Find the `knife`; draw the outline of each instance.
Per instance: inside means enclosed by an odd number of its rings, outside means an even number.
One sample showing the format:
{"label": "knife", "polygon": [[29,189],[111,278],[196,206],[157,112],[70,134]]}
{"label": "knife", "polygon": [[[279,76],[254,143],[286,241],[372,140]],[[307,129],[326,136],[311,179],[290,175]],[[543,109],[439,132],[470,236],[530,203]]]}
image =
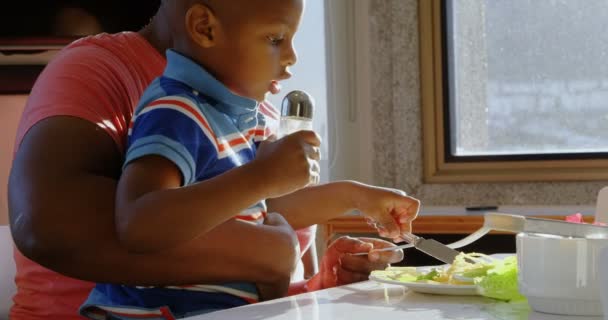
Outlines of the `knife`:
{"label": "knife", "polygon": [[[460,252],[449,247],[435,240],[431,239],[425,239],[421,237],[415,235],[411,234],[405,234],[404,237],[408,243],[408,244],[398,246],[379,249],[376,251],[390,251],[407,248],[414,247],[418,250],[443,262],[448,264],[452,264],[455,258]],[[357,253],[353,255],[364,255],[368,253]]]}

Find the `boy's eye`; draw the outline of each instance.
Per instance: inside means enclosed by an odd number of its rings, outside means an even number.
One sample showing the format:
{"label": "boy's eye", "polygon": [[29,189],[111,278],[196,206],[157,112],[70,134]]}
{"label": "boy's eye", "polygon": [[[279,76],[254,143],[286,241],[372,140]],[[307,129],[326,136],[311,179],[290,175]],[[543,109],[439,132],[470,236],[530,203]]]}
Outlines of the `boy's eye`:
{"label": "boy's eye", "polygon": [[280,44],[284,39],[283,37],[277,36],[267,36],[268,39],[271,44],[271,45],[276,46]]}

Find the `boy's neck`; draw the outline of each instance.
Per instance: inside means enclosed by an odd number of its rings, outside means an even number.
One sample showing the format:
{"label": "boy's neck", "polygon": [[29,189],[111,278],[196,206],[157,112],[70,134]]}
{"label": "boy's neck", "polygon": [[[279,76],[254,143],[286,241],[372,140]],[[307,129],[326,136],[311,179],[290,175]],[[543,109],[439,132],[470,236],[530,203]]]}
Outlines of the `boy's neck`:
{"label": "boy's neck", "polygon": [[165,13],[160,9],[156,16],[151,19],[150,23],[140,30],[138,33],[148,41],[160,54],[164,56],[166,50],[173,47],[173,39],[170,31],[168,27],[168,20]]}

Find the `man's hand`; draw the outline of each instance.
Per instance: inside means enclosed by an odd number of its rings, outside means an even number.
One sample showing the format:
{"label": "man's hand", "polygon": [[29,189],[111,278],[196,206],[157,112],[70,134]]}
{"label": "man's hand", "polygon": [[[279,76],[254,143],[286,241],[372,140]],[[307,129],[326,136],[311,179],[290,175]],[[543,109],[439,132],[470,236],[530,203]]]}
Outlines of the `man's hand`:
{"label": "man's hand", "polygon": [[284,256],[286,255],[280,256],[284,258],[287,257],[289,258],[285,261],[281,261],[288,266],[287,270],[291,273],[289,275],[294,272],[298,262],[300,258],[300,250],[299,243],[296,232],[292,228],[282,215],[276,213],[268,212],[264,221],[264,225],[273,227],[278,229],[285,234],[286,238],[286,244],[289,244],[288,248],[290,249],[290,255]]}
{"label": "man's hand", "polygon": [[[307,286],[309,291],[323,289],[352,283],[367,280],[371,271],[385,269],[391,263],[397,263],[403,259],[403,251],[401,250],[379,252],[372,250],[383,248],[390,247],[395,245],[383,240],[371,238],[354,238],[346,236],[337,239],[328,247],[321,261],[319,273],[308,282]],[[360,253],[365,252],[369,253],[368,255],[354,256],[353,253]]]}
{"label": "man's hand", "polygon": [[276,252],[278,259],[276,263],[282,266],[285,271],[278,275],[277,276],[278,281],[270,283],[257,283],[257,287],[260,295],[260,301],[270,300],[282,297],[286,295],[288,290],[291,278],[296,268],[300,255],[299,243],[295,232],[280,214],[274,213],[268,213],[265,220],[264,225],[275,227],[285,233],[289,251],[283,254]]}

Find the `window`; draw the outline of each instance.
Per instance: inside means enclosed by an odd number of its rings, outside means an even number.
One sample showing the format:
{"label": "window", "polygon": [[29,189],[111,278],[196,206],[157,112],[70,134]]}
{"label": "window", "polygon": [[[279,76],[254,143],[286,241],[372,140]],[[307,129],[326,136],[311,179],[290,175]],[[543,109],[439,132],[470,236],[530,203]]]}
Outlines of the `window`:
{"label": "window", "polygon": [[420,1],[422,93],[425,148],[425,180],[432,182],[603,180],[608,178],[608,50],[608,36],[604,31],[607,26],[608,3],[604,1],[553,0],[549,1],[519,0],[501,1],[487,0]]}
{"label": "window", "polygon": [[295,47],[298,54],[298,62],[292,69],[294,76],[283,84],[282,92],[276,96],[271,96],[269,100],[279,109],[285,94],[296,89],[307,91],[315,98],[316,108],[313,120],[315,131],[322,137],[321,182],[336,180],[351,179],[371,183],[373,178],[372,169],[372,154],[368,148],[372,143],[371,127],[370,84],[368,29],[369,22],[368,1],[339,0],[307,0],[306,6],[299,31],[295,39]]}

